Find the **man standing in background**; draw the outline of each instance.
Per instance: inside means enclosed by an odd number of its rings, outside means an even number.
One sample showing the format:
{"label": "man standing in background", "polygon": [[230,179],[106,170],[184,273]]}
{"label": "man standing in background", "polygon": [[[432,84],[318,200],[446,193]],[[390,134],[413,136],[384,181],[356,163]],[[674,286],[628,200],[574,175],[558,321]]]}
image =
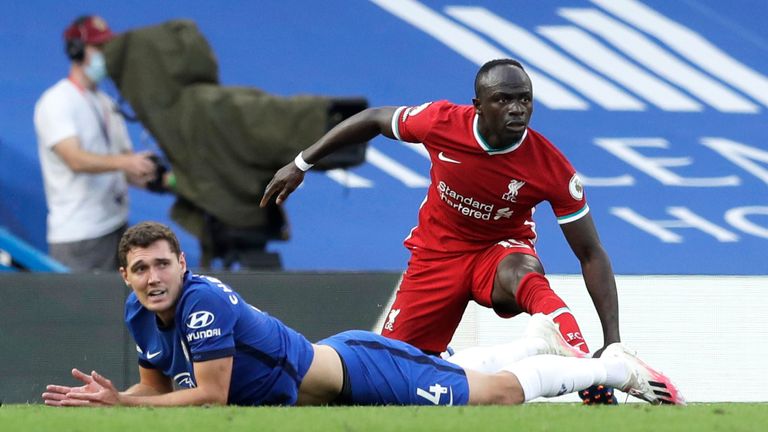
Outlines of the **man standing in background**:
{"label": "man standing in background", "polygon": [[124,121],[111,98],[98,89],[98,84],[108,75],[101,47],[114,36],[102,17],[87,15],[78,18],[64,30],[65,50],[71,63],[68,77],[64,78],[43,93],[35,107],[34,118],[48,210],[47,221],[47,239],[51,256],[76,272],[99,271],[113,271],[117,266],[115,250],[128,221],[128,182],[136,186],[143,187],[156,176],[156,167],[147,153],[132,153],[132,146]]}

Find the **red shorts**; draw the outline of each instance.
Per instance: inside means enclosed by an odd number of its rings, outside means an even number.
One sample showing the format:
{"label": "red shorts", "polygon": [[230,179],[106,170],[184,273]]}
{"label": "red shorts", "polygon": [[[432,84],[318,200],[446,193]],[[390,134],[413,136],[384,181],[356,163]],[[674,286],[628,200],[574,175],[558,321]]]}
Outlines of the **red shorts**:
{"label": "red shorts", "polygon": [[537,256],[534,247],[529,243],[511,240],[500,242],[486,249],[462,254],[450,255],[420,250],[414,250],[390,311],[386,318],[381,335],[407,342],[423,350],[437,353],[445,351],[454,334],[469,301],[473,300],[484,307],[492,307],[491,296],[498,264],[509,254],[520,253]]}

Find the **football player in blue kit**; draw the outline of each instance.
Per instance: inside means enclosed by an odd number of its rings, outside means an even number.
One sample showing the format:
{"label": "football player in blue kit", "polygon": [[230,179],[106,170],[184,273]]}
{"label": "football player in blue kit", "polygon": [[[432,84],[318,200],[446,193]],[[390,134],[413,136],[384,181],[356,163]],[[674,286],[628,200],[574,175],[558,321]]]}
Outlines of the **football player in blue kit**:
{"label": "football player in blue kit", "polygon": [[532,316],[525,339],[498,346],[470,348],[445,359],[427,355],[411,345],[366,331],[346,331],[313,344],[279,320],[246,303],[239,294],[215,278],[189,273],[175,233],[161,223],[143,222],[129,229],[121,238],[118,253],[122,278],[133,291],[125,303],[125,322],[137,345],[140,382],[121,392],[106,378],[94,371],[88,375],[74,368],[71,374],[83,384],[79,386],[48,385],[42,396],[48,406],[181,406],[211,404],[258,405],[441,405],[518,404],[540,397],[557,396],[599,384],[616,387],[651,403],[684,404],[683,398],[669,379],[644,363],[621,343],[611,344],[599,359],[586,358],[563,339],[553,321],[541,314]]}

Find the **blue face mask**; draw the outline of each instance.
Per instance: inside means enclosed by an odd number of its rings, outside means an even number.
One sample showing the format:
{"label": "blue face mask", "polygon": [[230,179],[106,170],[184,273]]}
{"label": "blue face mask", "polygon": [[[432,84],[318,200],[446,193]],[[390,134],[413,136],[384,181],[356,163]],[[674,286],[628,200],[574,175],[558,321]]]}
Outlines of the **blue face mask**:
{"label": "blue face mask", "polygon": [[101,81],[107,76],[107,72],[105,60],[103,54],[100,52],[93,52],[90,57],[90,61],[84,68],[84,72],[86,75],[92,82],[97,84]]}

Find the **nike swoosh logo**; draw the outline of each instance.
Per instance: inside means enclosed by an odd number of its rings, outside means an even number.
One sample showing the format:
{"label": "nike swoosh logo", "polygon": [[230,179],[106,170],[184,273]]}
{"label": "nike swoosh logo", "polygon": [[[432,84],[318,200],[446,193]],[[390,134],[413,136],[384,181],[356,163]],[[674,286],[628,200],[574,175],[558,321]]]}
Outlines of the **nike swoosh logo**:
{"label": "nike swoosh logo", "polygon": [[439,160],[451,163],[457,164],[461,164],[461,162],[457,160],[452,159],[448,157],[441,151],[440,153],[439,151],[438,158]]}
{"label": "nike swoosh logo", "polygon": [[162,353],[162,351],[157,351],[159,352],[151,353],[147,353],[147,359],[150,360],[156,357]]}

